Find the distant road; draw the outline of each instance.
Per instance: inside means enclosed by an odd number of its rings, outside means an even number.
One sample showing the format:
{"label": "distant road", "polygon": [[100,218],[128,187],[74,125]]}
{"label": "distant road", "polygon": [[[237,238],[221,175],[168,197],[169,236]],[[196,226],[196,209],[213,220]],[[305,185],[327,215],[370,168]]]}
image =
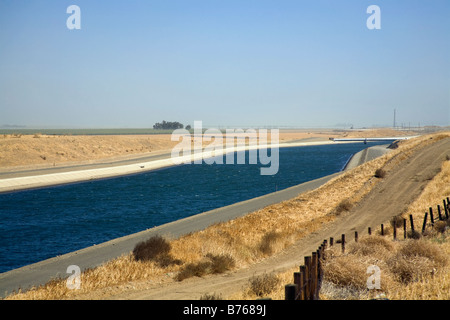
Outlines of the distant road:
{"label": "distant road", "polygon": [[42,168],[43,169],[33,169],[16,171],[8,172],[0,172],[0,179],[15,178],[21,177],[34,176],[73,171],[87,170],[94,169],[110,167],[114,167],[152,161],[166,159],[170,158],[171,154],[169,151],[165,153],[142,156],[128,159],[120,160],[114,160],[99,162],[100,163],[80,164],[63,166]]}
{"label": "distant road", "polygon": [[398,140],[405,140],[413,138],[419,136],[409,136],[405,137],[391,137],[371,138],[334,138],[333,141],[338,142],[371,142],[386,141],[390,141],[392,142]]}

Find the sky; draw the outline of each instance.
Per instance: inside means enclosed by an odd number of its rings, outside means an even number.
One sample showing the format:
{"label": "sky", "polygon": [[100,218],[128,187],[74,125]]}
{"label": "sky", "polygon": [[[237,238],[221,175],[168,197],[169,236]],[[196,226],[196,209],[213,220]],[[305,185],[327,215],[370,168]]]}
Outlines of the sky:
{"label": "sky", "polygon": [[[397,125],[450,125],[450,0],[369,0],[304,0],[118,0],[108,1],[0,0],[0,125],[54,128],[145,128],[163,120],[192,124],[197,120],[210,127],[282,127],[393,126],[394,109]],[[380,7],[380,29],[369,29],[366,22],[373,14],[366,11],[371,4]],[[80,7],[80,29],[69,29],[67,23],[73,13],[66,10],[71,4]]]}

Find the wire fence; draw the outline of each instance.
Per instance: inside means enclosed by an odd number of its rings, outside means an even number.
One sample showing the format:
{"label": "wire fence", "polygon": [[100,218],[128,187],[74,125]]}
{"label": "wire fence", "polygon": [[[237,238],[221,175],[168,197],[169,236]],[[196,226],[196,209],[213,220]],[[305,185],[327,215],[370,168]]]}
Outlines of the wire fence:
{"label": "wire fence", "polygon": [[[324,240],[317,250],[310,255],[304,257],[304,264],[299,267],[299,271],[293,273],[293,283],[285,284],[285,300],[319,300],[319,294],[324,275],[323,264],[326,258],[325,251],[328,246],[334,246],[334,238],[331,236],[329,240]],[[448,196],[446,199],[443,199],[443,206],[439,205],[436,206],[437,212],[437,216],[434,215],[435,212],[432,207],[426,212],[422,223],[421,233],[417,231],[414,222],[413,216],[409,214],[409,229],[408,226],[408,219],[403,218],[397,219],[391,223],[393,231],[393,239],[396,240],[401,236],[397,229],[403,229],[403,239],[409,238],[416,239],[425,233],[428,227],[434,228],[439,221],[448,221],[450,213],[450,200]],[[335,242],[340,243],[342,252],[345,253],[345,247],[347,242],[345,234],[342,234],[340,239]],[[386,229],[383,223],[380,226],[380,235],[386,235]],[[359,235],[356,230],[354,233],[354,241],[357,242]],[[368,229],[368,235],[372,235],[372,230],[370,226]]]}

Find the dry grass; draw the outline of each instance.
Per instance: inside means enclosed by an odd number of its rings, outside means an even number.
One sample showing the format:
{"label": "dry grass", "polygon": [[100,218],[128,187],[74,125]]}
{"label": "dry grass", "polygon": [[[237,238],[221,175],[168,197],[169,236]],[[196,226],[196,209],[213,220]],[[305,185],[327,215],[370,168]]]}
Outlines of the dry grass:
{"label": "dry grass", "polygon": [[[381,293],[389,299],[419,299],[425,295],[430,299],[440,299],[444,295],[449,299],[450,293],[443,293],[441,289],[450,287],[450,282],[446,283],[450,269],[447,256],[450,248],[450,242],[438,244],[434,242],[432,237],[427,239],[394,241],[385,237],[375,236],[367,236],[357,243],[352,243],[348,252],[344,254],[340,253],[340,248],[336,247],[329,251],[330,258],[325,261],[324,277],[325,287],[321,292],[321,299],[364,299],[373,298]],[[367,268],[372,265],[379,267],[381,271],[381,288],[369,290],[367,286],[368,277]],[[411,295],[411,292],[419,292],[420,284],[428,283],[427,289],[422,288],[423,292],[419,295]],[[437,284],[437,288],[429,288],[431,283]],[[448,231],[446,237],[449,237]]]}
{"label": "dry grass", "polygon": [[47,167],[61,164],[74,163],[89,163],[95,161],[113,158],[118,156],[127,157],[133,155],[153,153],[156,151],[169,150],[178,143],[170,140],[171,135],[167,134],[155,135],[141,135],[81,136],[55,136],[36,134],[34,135],[23,135],[18,139],[11,136],[0,140],[0,168],[4,169],[22,166],[28,166]]}
{"label": "dry grass", "polygon": [[269,297],[273,300],[273,294],[278,291],[282,286],[284,278],[277,274],[273,273],[263,273],[263,274],[256,276],[251,277],[243,288],[243,290],[235,295],[230,299],[248,300],[253,300],[262,298]]}
{"label": "dry grass", "polygon": [[[344,173],[317,189],[302,194],[291,200],[272,205],[234,220],[217,224],[203,230],[170,241],[170,253],[172,258],[183,263],[182,265],[174,264],[164,266],[156,261],[136,261],[130,253],[82,274],[82,285],[80,290],[68,290],[63,281],[48,284],[37,289],[9,297],[13,299],[55,299],[74,298],[88,294],[95,296],[95,291],[106,292],[112,288],[120,288],[126,284],[147,281],[155,283],[167,281],[176,281],[178,274],[188,267],[194,269],[193,275],[200,275],[211,273],[211,256],[228,256],[233,262],[231,268],[241,268],[262,260],[270,254],[275,254],[336,218],[336,209],[344,200],[348,202],[345,206],[351,206],[367,194],[378,181],[374,176],[375,170],[381,168],[388,172],[415,151],[447,135],[433,135],[400,142],[398,148],[390,153]],[[197,269],[206,269],[204,273]]]}
{"label": "dry grass", "polygon": [[[328,255],[332,258],[326,264],[325,278],[326,280],[321,294],[323,299],[364,299],[373,298],[381,293],[389,299],[400,300],[426,299],[431,300],[450,300],[450,266],[448,257],[450,252],[450,221],[437,221],[433,229],[429,228],[424,237],[416,231],[415,235],[408,234],[411,239],[400,241],[393,241],[391,237],[372,236],[361,239],[358,243],[353,243],[345,255],[339,254],[337,247]],[[443,204],[442,200],[450,195],[450,161],[446,160],[442,165],[441,171],[429,182],[421,194],[409,207],[403,215],[395,217],[391,220],[391,225],[401,226],[404,218],[412,214],[416,221],[423,221],[424,214],[432,205],[435,209],[436,204]],[[370,291],[364,286],[367,279],[366,268],[370,263],[380,267],[382,274],[381,282],[382,288],[378,291]],[[390,234],[389,229],[385,234]]]}

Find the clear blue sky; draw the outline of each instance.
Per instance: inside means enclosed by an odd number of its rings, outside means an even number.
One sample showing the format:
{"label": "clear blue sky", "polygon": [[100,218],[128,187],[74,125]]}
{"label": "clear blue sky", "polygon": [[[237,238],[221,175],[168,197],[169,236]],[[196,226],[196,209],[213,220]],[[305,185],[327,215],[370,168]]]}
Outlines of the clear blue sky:
{"label": "clear blue sky", "polygon": [[[397,124],[450,125],[450,1],[446,0],[381,0],[311,1],[293,0],[157,0],[72,1],[0,0],[0,125],[20,125],[40,127],[149,127],[162,120],[191,124],[197,119],[210,126],[288,126],[307,127],[351,124],[355,126],[392,125],[394,108],[397,113]],[[81,8],[81,30],[70,30],[66,27],[67,7],[74,4]],[[367,7],[374,4],[381,8],[381,30],[370,30],[366,27]]]}

